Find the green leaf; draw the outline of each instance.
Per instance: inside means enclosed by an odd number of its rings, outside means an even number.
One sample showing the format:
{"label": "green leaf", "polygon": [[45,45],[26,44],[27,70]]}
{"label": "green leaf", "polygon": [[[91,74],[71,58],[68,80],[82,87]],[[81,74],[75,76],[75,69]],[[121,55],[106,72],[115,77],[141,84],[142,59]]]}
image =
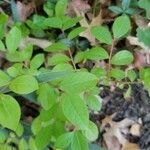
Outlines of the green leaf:
{"label": "green leaf", "polygon": [[69,133],[65,133],[58,137],[56,141],[55,146],[57,148],[63,149],[67,148],[70,144],[72,140],[73,136],[73,133],[71,132],[67,132]]}
{"label": "green leaf", "polygon": [[79,36],[80,33],[86,30],[86,28],[84,27],[79,27],[77,28],[76,28],[69,33],[68,35],[68,39],[72,40],[73,39],[78,36]]}
{"label": "green leaf", "polygon": [[105,77],[106,75],[107,74],[105,69],[103,68],[97,67],[93,67],[91,71],[92,74],[96,75],[96,77],[101,78]]}
{"label": "green leaf", "polygon": [[19,150],[28,150],[29,148],[27,142],[23,137],[19,142]]}
{"label": "green leaf", "polygon": [[1,30],[0,35],[0,39],[2,39],[6,31],[6,26],[5,26],[8,20],[8,16],[4,13],[0,13],[0,32]]}
{"label": "green leaf", "polygon": [[57,28],[61,29],[62,27],[62,22],[61,18],[56,17],[52,17],[50,18],[46,18],[44,22],[45,26],[47,26],[53,28]]}
{"label": "green leaf", "polygon": [[133,70],[128,70],[127,75],[131,82],[132,80],[132,82],[136,79],[137,75],[136,72]]}
{"label": "green leaf", "polygon": [[139,0],[138,3],[139,7],[144,9],[146,11],[146,15],[147,19],[150,19],[150,1],[148,0]]}
{"label": "green leaf", "polygon": [[113,24],[112,29],[114,37],[114,38],[118,38],[116,39],[124,37],[130,30],[131,29],[131,25],[130,20],[128,16],[124,15],[125,16],[120,16],[117,18],[115,20]]}
{"label": "green leaf", "polygon": [[28,94],[38,89],[38,83],[37,81],[33,76],[29,75],[24,75],[20,76],[12,80],[9,86],[10,90],[12,90],[14,92],[18,94]]}
{"label": "green leaf", "polygon": [[58,43],[53,43],[53,44],[46,48],[45,47],[45,51],[52,52],[66,51],[69,50],[69,47],[65,44],[61,42],[56,42]]}
{"label": "green leaf", "polygon": [[0,41],[0,51],[6,51],[5,46],[1,40]]}
{"label": "green leaf", "polygon": [[16,27],[13,27],[9,32],[6,37],[6,45],[9,52],[13,52],[16,51],[16,50],[20,44],[22,37],[21,31]]}
{"label": "green leaf", "polygon": [[111,69],[110,74],[110,76],[118,80],[121,80],[125,78],[125,72],[119,69],[115,68],[116,69]]}
{"label": "green leaf", "polygon": [[126,50],[122,50],[120,51],[113,56],[111,60],[111,64],[116,65],[127,65],[132,63],[134,58],[131,52],[130,52]]}
{"label": "green leaf", "polygon": [[62,26],[63,30],[66,30],[74,26],[81,20],[82,20],[82,17],[76,17],[72,18],[67,16],[63,16],[65,17],[62,17],[63,27]]}
{"label": "green leaf", "polygon": [[4,127],[8,128],[15,131],[18,126],[21,114],[21,112],[20,107],[16,100],[12,97],[8,95],[0,94],[0,124]]}
{"label": "green leaf", "polygon": [[62,63],[66,63],[66,62],[70,61],[70,59],[67,55],[63,54],[56,54],[48,58],[48,64],[51,65],[57,65]]}
{"label": "green leaf", "polygon": [[117,14],[119,14],[123,13],[123,12],[122,8],[121,8],[117,6],[110,6],[109,9],[113,12]]}
{"label": "green leaf", "polygon": [[6,53],[6,59],[11,62],[21,62],[27,60],[29,60],[31,58],[33,50],[33,46],[31,45],[26,45],[28,46],[21,51],[10,52]]}
{"label": "green leaf", "polygon": [[31,150],[39,150],[36,145],[35,142],[35,140],[31,137],[30,136],[29,142],[29,146]]}
{"label": "green leaf", "polygon": [[50,86],[48,85],[50,84],[45,83],[43,85],[42,83],[39,87],[38,94],[38,98],[37,98],[39,102],[40,102],[42,107],[46,110],[50,109],[54,104],[56,101],[56,95],[54,89]]}
{"label": "green leaf", "polygon": [[92,48],[88,51],[85,52],[85,58],[92,60],[103,60],[108,58],[109,56],[106,50],[100,47],[94,47]]}
{"label": "green leaf", "polygon": [[74,93],[70,93],[72,94],[64,94],[61,96],[62,106],[63,112],[66,118],[74,125],[79,129],[86,129],[89,123],[89,116],[87,107],[84,101],[83,100],[80,96]]}
{"label": "green leaf", "polygon": [[60,87],[63,91],[76,93],[85,91],[90,89],[96,86],[97,82],[98,82],[98,78],[94,75],[90,73],[86,72],[81,72],[83,71],[79,72],[78,72],[70,74],[69,75],[64,77],[64,78],[60,84]]}
{"label": "green leaf", "polygon": [[87,95],[89,96],[85,96],[87,97],[85,98],[88,106],[89,108],[95,111],[100,111],[100,110],[102,106],[102,102],[101,98],[100,98],[96,95]]}
{"label": "green leaf", "polygon": [[48,126],[41,128],[41,129],[37,134],[35,138],[35,144],[38,148],[38,150],[41,149],[39,150],[46,148],[46,147],[49,143],[51,140],[52,133],[52,129],[51,125],[48,125]]}
{"label": "green leaf", "polygon": [[44,62],[44,54],[38,54],[35,56],[34,57],[31,61],[30,63],[30,67],[33,69],[38,69]]}
{"label": "green leaf", "polygon": [[85,59],[85,52],[81,51],[82,52],[77,52],[77,53],[74,58],[74,61],[75,63],[79,63]]}
{"label": "green leaf", "polygon": [[54,15],[54,8],[55,6],[52,2],[48,1],[44,3],[43,9],[46,13],[47,15],[51,17],[52,16]]}
{"label": "green leaf", "polygon": [[83,132],[83,133],[88,140],[92,142],[93,141],[95,141],[98,137],[99,132],[97,127],[94,123],[90,121],[89,124],[88,128],[84,131]]}
{"label": "green leaf", "polygon": [[122,0],[122,4],[123,10],[127,10],[125,9],[129,8],[131,1],[132,0]]}
{"label": "green leaf", "polygon": [[72,71],[73,69],[72,65],[67,63],[61,63],[63,64],[59,64],[54,67],[53,67],[52,71],[54,72],[63,71]]}
{"label": "green leaf", "polygon": [[92,27],[91,30],[92,35],[101,42],[107,44],[111,45],[112,43],[112,36],[108,28],[107,27],[99,26],[95,26],[97,27]]}
{"label": "green leaf", "polygon": [[88,150],[88,144],[86,139],[79,131],[75,131],[77,132],[74,132],[74,136],[71,144],[71,150]]}
{"label": "green leaf", "polygon": [[55,7],[55,12],[57,17],[60,17],[65,15],[68,3],[68,0],[58,0],[58,1]]}
{"label": "green leaf", "polygon": [[11,78],[4,72],[0,70],[0,87],[4,86],[8,84]]}
{"label": "green leaf", "polygon": [[137,31],[137,35],[136,35],[140,43],[141,42],[145,44],[143,45],[150,47],[150,41],[149,43],[150,39],[150,27],[146,28],[138,28]]}

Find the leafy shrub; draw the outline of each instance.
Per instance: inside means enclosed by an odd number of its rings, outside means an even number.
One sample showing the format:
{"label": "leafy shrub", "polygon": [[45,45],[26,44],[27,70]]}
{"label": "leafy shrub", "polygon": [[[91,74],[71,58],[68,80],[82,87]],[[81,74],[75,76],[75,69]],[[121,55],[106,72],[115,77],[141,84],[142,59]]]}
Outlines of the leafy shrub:
{"label": "leafy shrub", "polygon": [[[0,51],[5,54],[5,58],[10,62],[11,66],[4,70],[0,70],[0,108],[0,122],[1,126],[0,135],[0,142],[5,144],[1,145],[1,149],[11,149],[9,143],[13,142],[18,145],[20,150],[25,149],[39,150],[46,149],[49,147],[63,149],[70,148],[73,150],[88,150],[88,143],[97,140],[99,132],[97,126],[89,118],[90,111],[100,111],[102,99],[99,96],[99,89],[97,84],[110,85],[113,80],[119,86],[129,84],[137,80],[143,82],[148,91],[150,88],[150,73],[149,68],[145,68],[141,69],[139,74],[140,78],[138,79],[135,70],[126,70],[127,66],[133,63],[134,59],[132,52],[127,49],[118,50],[114,52],[114,48],[118,41],[128,36],[132,28],[130,18],[125,14],[134,14],[129,12],[129,9],[133,11],[129,4],[127,4],[123,1],[122,6],[126,13],[116,18],[112,26],[111,30],[106,26],[93,26],[90,31],[93,36],[101,43],[84,51],[78,51],[74,57],[72,54],[72,48],[74,45],[74,40],[80,33],[85,31],[86,27],[80,27],[76,24],[83,18],[81,16],[72,18],[65,15],[67,4],[67,0],[59,0],[55,7],[51,7],[52,4],[48,2],[44,5],[44,11],[47,13],[48,17],[36,15],[33,16],[33,20],[28,20],[25,24],[15,23],[7,33],[5,29],[8,20],[8,16],[4,14],[0,14],[0,27],[2,32],[0,34]],[[18,103],[15,99],[16,96],[24,97],[39,105],[40,107],[40,114],[33,120],[32,124],[25,124],[24,121],[20,121],[21,115],[21,109]],[[52,42],[48,47],[42,49],[40,53],[36,53],[37,48],[30,43],[20,46],[23,40],[30,34],[36,37],[46,37],[46,30],[58,30],[61,34],[61,38],[55,38],[54,35],[49,35]],[[108,62],[108,68],[104,68],[95,66],[89,72],[86,68],[78,69],[77,67],[78,63],[86,61],[87,60],[91,60],[96,62],[104,60]],[[149,47],[147,33],[150,30],[137,29],[137,35],[140,41]],[[106,45],[110,47],[110,52],[101,46]],[[138,3],[140,6],[146,8],[143,6],[142,1]],[[111,10],[115,10],[111,6]]]}

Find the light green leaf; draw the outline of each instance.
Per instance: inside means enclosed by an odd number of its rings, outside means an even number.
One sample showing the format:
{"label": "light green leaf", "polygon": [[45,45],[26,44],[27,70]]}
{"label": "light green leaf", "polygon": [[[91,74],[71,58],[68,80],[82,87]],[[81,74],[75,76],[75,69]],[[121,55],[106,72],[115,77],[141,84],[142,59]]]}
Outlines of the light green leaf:
{"label": "light green leaf", "polygon": [[63,16],[65,17],[62,17],[63,26],[63,30],[66,30],[74,26],[81,20],[82,20],[82,17],[76,17],[72,18],[67,16]]}
{"label": "light green leaf", "polygon": [[106,50],[100,47],[94,47],[92,48],[88,51],[85,52],[85,57],[86,59],[95,60],[100,60],[107,59],[109,56]]}
{"label": "light green leaf", "polygon": [[121,80],[125,78],[125,72],[119,69],[115,68],[116,69],[111,69],[110,74],[110,76],[118,80]]}
{"label": "light green leaf", "polygon": [[97,67],[93,67],[95,68],[92,68],[91,73],[95,75],[99,78],[101,78],[105,77],[107,72],[106,71],[104,68]]}
{"label": "light green leaf", "polygon": [[89,108],[95,111],[100,111],[102,105],[102,101],[100,97],[99,99],[99,96],[93,95],[88,95],[87,97],[86,95],[86,99],[85,97],[88,107],[89,105]]}
{"label": "light green leaf", "polygon": [[147,19],[150,19],[150,1],[148,0],[139,0],[138,3],[139,7],[144,9],[146,11],[146,15]]}
{"label": "light green leaf", "polygon": [[146,28],[138,28],[137,31],[137,35],[136,35],[140,43],[141,42],[145,44],[143,45],[150,47],[150,41],[149,43],[150,39],[150,27]]}
{"label": "light green leaf", "polygon": [[72,94],[64,94],[61,96],[62,106],[63,112],[66,118],[74,125],[79,129],[86,129],[89,123],[89,116],[87,107],[84,101],[83,100],[80,96],[74,93],[70,93]]}
{"label": "light green leaf", "polygon": [[67,148],[70,144],[72,140],[73,136],[73,133],[71,132],[67,132],[69,133],[65,133],[58,137],[56,141],[55,146],[57,148],[63,149]]}
{"label": "light green leaf", "polygon": [[45,51],[52,52],[66,51],[70,49],[66,46],[68,45],[65,45],[65,44],[61,42],[56,42],[58,43],[53,43],[53,44],[46,48],[45,47]]}
{"label": "light green leaf", "polygon": [[36,145],[35,142],[35,140],[30,136],[29,142],[29,146],[31,150],[39,150]]}
{"label": "light green leaf", "polygon": [[10,90],[11,90],[16,93],[19,94],[28,94],[38,89],[38,83],[37,81],[33,76],[29,75],[22,75],[12,80],[9,86]]}
{"label": "light green leaf", "polygon": [[50,109],[54,104],[56,101],[56,95],[54,89],[50,86],[48,85],[50,84],[45,83],[43,85],[42,83],[39,87],[38,94],[38,98],[37,98],[39,102],[40,102],[42,107],[46,110]]}
{"label": "light green leaf", "polygon": [[89,124],[88,128],[84,131],[83,132],[83,133],[88,140],[92,142],[93,141],[95,141],[98,137],[99,132],[97,127],[94,123],[90,121]]}
{"label": "light green leaf", "polygon": [[0,70],[0,87],[4,86],[8,84],[11,78],[4,72]]}
{"label": "light green leaf", "polygon": [[38,149],[42,150],[41,149],[47,148],[46,147],[49,143],[51,139],[52,133],[52,128],[50,124],[49,126],[48,126],[41,128],[41,129],[37,134],[35,138],[35,144],[38,148]]}
{"label": "light green leaf", "polygon": [[29,148],[27,142],[23,137],[19,142],[19,146],[18,144],[19,148],[19,150],[28,150]]}
{"label": "light green leaf", "polygon": [[78,36],[79,36],[80,33],[86,30],[86,28],[84,27],[79,27],[77,28],[76,28],[69,33],[68,35],[68,39],[72,40],[73,39]]}
{"label": "light green leaf", "polygon": [[15,52],[18,47],[20,44],[22,37],[21,31],[16,27],[13,27],[9,32],[6,37],[6,42],[7,50],[10,52]]}
{"label": "light green leaf", "polygon": [[38,69],[44,62],[44,54],[38,54],[35,56],[34,57],[31,61],[30,63],[30,67],[33,69]]}
{"label": "light green leaf", "polygon": [[127,75],[131,82],[132,80],[132,82],[136,79],[137,75],[136,72],[133,70],[128,70]]}
{"label": "light green leaf", "polygon": [[82,72],[78,72],[70,74],[69,75],[64,77],[64,78],[60,84],[60,87],[63,91],[76,93],[79,92],[85,91],[90,89],[96,86],[97,82],[98,82],[98,78],[94,75],[90,73],[81,71]]}
{"label": "light green leaf", "polygon": [[20,106],[19,105],[16,100],[12,97],[8,95],[0,94],[0,124],[4,127],[8,128],[15,131],[19,123],[20,118],[21,114]]}
{"label": "light green leaf", "polygon": [[54,67],[53,67],[52,71],[54,72],[63,71],[73,71],[73,66],[71,64],[65,63],[61,63],[63,64],[59,64]]}
{"label": "light green leaf", "polygon": [[57,28],[61,29],[62,27],[62,22],[61,18],[56,17],[53,17],[45,19],[44,23],[46,27],[47,26],[53,28]]}
{"label": "light green leaf", "polygon": [[57,17],[60,17],[65,15],[68,3],[68,0],[58,0],[58,1],[55,7],[55,12]]}
{"label": "light green leaf", "polygon": [[6,51],[5,46],[1,40],[0,41],[0,51]]}
{"label": "light green leaf", "polygon": [[70,59],[67,55],[63,54],[56,54],[48,58],[48,64],[51,65],[57,65],[61,63],[65,63],[69,61],[70,61]]}
{"label": "light green leaf", "polygon": [[74,62],[77,63],[78,63],[84,60],[85,58],[85,52],[81,51],[82,52],[77,52],[77,53],[74,58]]}
{"label": "light green leaf", "polygon": [[33,46],[31,45],[26,45],[28,46],[21,51],[10,52],[6,53],[6,59],[11,62],[21,62],[27,60],[29,60],[32,55],[33,50]]}
{"label": "light green leaf", "polygon": [[86,138],[82,135],[83,134],[78,131],[76,131],[75,133],[74,131],[74,135],[71,145],[71,150],[89,150],[88,145]]}
{"label": "light green leaf", "polygon": [[131,52],[130,52],[126,50],[122,50],[120,51],[113,56],[111,60],[111,64],[118,65],[127,65],[132,63],[134,58]]}
{"label": "light green leaf", "polygon": [[112,43],[112,36],[108,28],[103,26],[94,26],[96,27],[92,27],[91,30],[92,35],[102,43],[108,44],[111,45]]}
{"label": "light green leaf", "polygon": [[114,37],[115,38],[121,38],[127,34],[130,30],[131,29],[131,25],[130,20],[128,16],[124,15],[125,16],[120,16],[117,18],[115,20],[113,24],[112,29]]}

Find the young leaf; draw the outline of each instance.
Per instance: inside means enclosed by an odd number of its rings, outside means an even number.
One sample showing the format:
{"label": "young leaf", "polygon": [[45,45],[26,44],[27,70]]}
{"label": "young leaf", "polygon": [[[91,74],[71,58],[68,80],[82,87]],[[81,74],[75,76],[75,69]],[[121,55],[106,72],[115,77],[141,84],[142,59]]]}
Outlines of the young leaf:
{"label": "young leaf", "polygon": [[65,133],[58,137],[56,141],[55,146],[57,148],[64,149],[68,147],[71,143],[72,142],[73,134],[72,132],[67,132],[69,133]]}
{"label": "young leaf", "polygon": [[122,4],[123,10],[125,10],[129,8],[131,0],[122,0]]}
{"label": "young leaf", "polygon": [[91,30],[92,35],[101,42],[107,44],[111,45],[112,43],[112,36],[108,28],[107,27],[99,26],[95,26],[97,27],[92,27]]}
{"label": "young leaf", "polygon": [[134,58],[131,52],[130,52],[126,50],[122,50],[120,51],[113,56],[111,60],[111,64],[118,65],[127,65],[132,63]]}
{"label": "young leaf", "polygon": [[6,37],[6,45],[9,52],[13,52],[16,51],[16,50],[18,47],[21,41],[22,35],[21,36],[21,32],[17,27],[13,27],[9,32]]}
{"label": "young leaf", "polygon": [[41,129],[37,134],[35,138],[35,144],[38,148],[39,149],[41,150],[46,148],[46,147],[49,143],[51,139],[52,133],[52,126],[50,125],[47,126],[42,128]]}
{"label": "young leaf", "polygon": [[10,90],[11,90],[16,93],[21,94],[28,94],[38,89],[38,83],[36,79],[32,76],[28,75],[24,75],[20,76],[12,80],[9,86]]}
{"label": "young leaf", "polygon": [[94,47],[92,48],[88,51],[85,52],[85,57],[86,59],[95,60],[100,60],[107,59],[109,57],[107,51],[104,49],[100,47]]}
{"label": "young leaf", "polygon": [[71,145],[71,150],[88,150],[88,144],[86,138],[82,135],[83,134],[78,131],[77,131],[75,132],[74,133],[74,134]]}
{"label": "young leaf", "polygon": [[72,94],[64,94],[61,96],[62,106],[63,112],[66,118],[74,125],[79,129],[86,129],[89,123],[89,116],[87,107],[85,103],[82,98],[78,95],[74,93],[70,93]]}
{"label": "young leaf", "polygon": [[77,53],[74,58],[74,62],[77,63],[78,63],[84,60],[85,58],[85,52],[81,51],[82,52],[77,52]]}
{"label": "young leaf", "polygon": [[99,134],[97,126],[92,122],[90,120],[88,128],[84,131],[83,132],[83,133],[88,140],[92,142],[93,141],[95,141],[98,137],[98,132]]}
{"label": "young leaf", "polygon": [[53,56],[48,58],[48,64],[53,66],[56,65],[63,63],[68,63],[66,62],[70,61],[70,59],[67,55],[63,54],[55,54],[57,55],[53,55]]}
{"label": "young leaf", "polygon": [[136,79],[137,75],[136,72],[133,70],[128,70],[127,75],[131,82],[132,80],[132,82]]}
{"label": "young leaf", "polygon": [[73,39],[78,36],[81,32],[85,31],[87,29],[84,27],[80,27],[76,28],[69,33],[68,35],[68,39],[72,40]]}
{"label": "young leaf", "polygon": [[57,17],[60,17],[65,15],[68,3],[68,0],[58,0],[58,1],[55,7],[55,12]]}
{"label": "young leaf", "polygon": [[0,41],[0,51],[6,51],[5,46],[1,40]]}
{"label": "young leaf", "polygon": [[37,98],[39,102],[40,102],[42,107],[46,110],[50,109],[54,104],[56,101],[56,95],[54,89],[46,83],[42,84],[39,86],[38,94],[38,98]]}
{"label": "young leaf", "polygon": [[110,6],[109,9],[113,12],[117,14],[119,14],[123,13],[123,12],[122,8],[121,8],[117,6]]}
{"label": "young leaf", "polygon": [[110,76],[118,80],[121,80],[125,78],[125,72],[119,69],[115,68],[116,69],[111,69]]}
{"label": "young leaf", "polygon": [[8,128],[15,131],[19,123],[20,118],[21,114],[20,106],[19,105],[16,100],[12,97],[8,95],[0,94],[0,124],[4,127]]}
{"label": "young leaf", "polygon": [[106,76],[106,70],[102,68],[98,67],[93,67],[91,71],[92,75],[93,74],[97,76],[95,77],[102,78]]}
{"label": "young leaf", "polygon": [[150,41],[149,43],[150,39],[150,27],[146,28],[138,28],[137,31],[137,37],[139,41],[139,42],[143,42],[145,46],[146,46],[150,47]]}
{"label": "young leaf", "polygon": [[47,26],[53,28],[57,28],[61,29],[62,27],[62,22],[61,18],[56,17],[52,17],[50,18],[46,18],[44,22],[45,26]]}
{"label": "young leaf", "polygon": [[54,67],[53,67],[52,71],[54,72],[63,71],[73,71],[73,66],[71,64],[65,63],[61,63],[63,64],[59,64]]}
{"label": "young leaf", "polygon": [[46,48],[45,47],[45,51],[52,52],[66,51],[70,48],[66,46],[67,45],[61,42],[56,42],[58,43],[53,43],[53,44]]}
{"label": "young leaf", "polygon": [[89,108],[95,111],[100,111],[102,104],[102,100],[100,101],[98,97],[95,95],[89,95],[85,98],[87,103],[87,104]]}
{"label": "young leaf", "polygon": [[19,142],[19,146],[18,144],[19,148],[19,150],[28,150],[29,148],[27,142],[23,137]]}
{"label": "young leaf", "polygon": [[64,77],[64,78],[60,84],[60,87],[63,91],[76,93],[88,90],[96,86],[97,82],[98,82],[98,78],[94,75],[90,73],[86,72],[81,72],[83,71],[79,72],[78,72],[70,74],[69,75]]}
{"label": "young leaf", "polygon": [[30,67],[33,69],[38,69],[44,62],[44,54],[38,54],[35,56],[34,57],[31,61],[30,63]]}
{"label": "young leaf", "polygon": [[4,72],[0,70],[0,87],[4,86],[8,84],[11,78]]}
{"label": "young leaf", "polygon": [[114,37],[114,38],[118,38],[116,39],[121,38],[124,36],[130,31],[131,27],[130,20],[128,16],[124,15],[125,16],[120,16],[117,18],[115,20],[113,24],[112,29]]}
{"label": "young leaf", "polygon": [[144,9],[146,11],[146,15],[147,19],[150,19],[150,1],[148,0],[139,0],[138,3],[139,7]]}

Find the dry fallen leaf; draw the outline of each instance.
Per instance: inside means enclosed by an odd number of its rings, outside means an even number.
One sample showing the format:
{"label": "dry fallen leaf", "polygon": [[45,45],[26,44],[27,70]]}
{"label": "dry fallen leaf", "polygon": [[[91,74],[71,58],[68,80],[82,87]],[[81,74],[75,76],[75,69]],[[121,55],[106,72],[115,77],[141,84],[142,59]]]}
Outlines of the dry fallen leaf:
{"label": "dry fallen leaf", "polygon": [[130,129],[130,133],[135,136],[140,136],[140,131],[141,125],[137,123],[135,124],[133,124]]}
{"label": "dry fallen leaf", "polygon": [[17,9],[20,20],[24,22],[25,20],[26,22],[27,17],[29,17],[33,12],[35,8],[35,5],[33,1],[27,4],[27,5],[19,1],[17,1],[17,5],[16,3],[17,7]]}
{"label": "dry fallen leaf", "polygon": [[123,136],[123,132],[125,135],[125,133],[129,133],[129,126],[133,125],[135,123],[134,121],[127,118],[126,118],[123,120],[119,122],[114,122],[112,119],[115,114],[111,115],[113,116],[108,116],[106,117],[102,120],[101,131],[105,131],[105,133],[103,135],[104,141],[106,145],[108,150],[120,150],[122,146],[123,147],[128,142],[124,135]]}

